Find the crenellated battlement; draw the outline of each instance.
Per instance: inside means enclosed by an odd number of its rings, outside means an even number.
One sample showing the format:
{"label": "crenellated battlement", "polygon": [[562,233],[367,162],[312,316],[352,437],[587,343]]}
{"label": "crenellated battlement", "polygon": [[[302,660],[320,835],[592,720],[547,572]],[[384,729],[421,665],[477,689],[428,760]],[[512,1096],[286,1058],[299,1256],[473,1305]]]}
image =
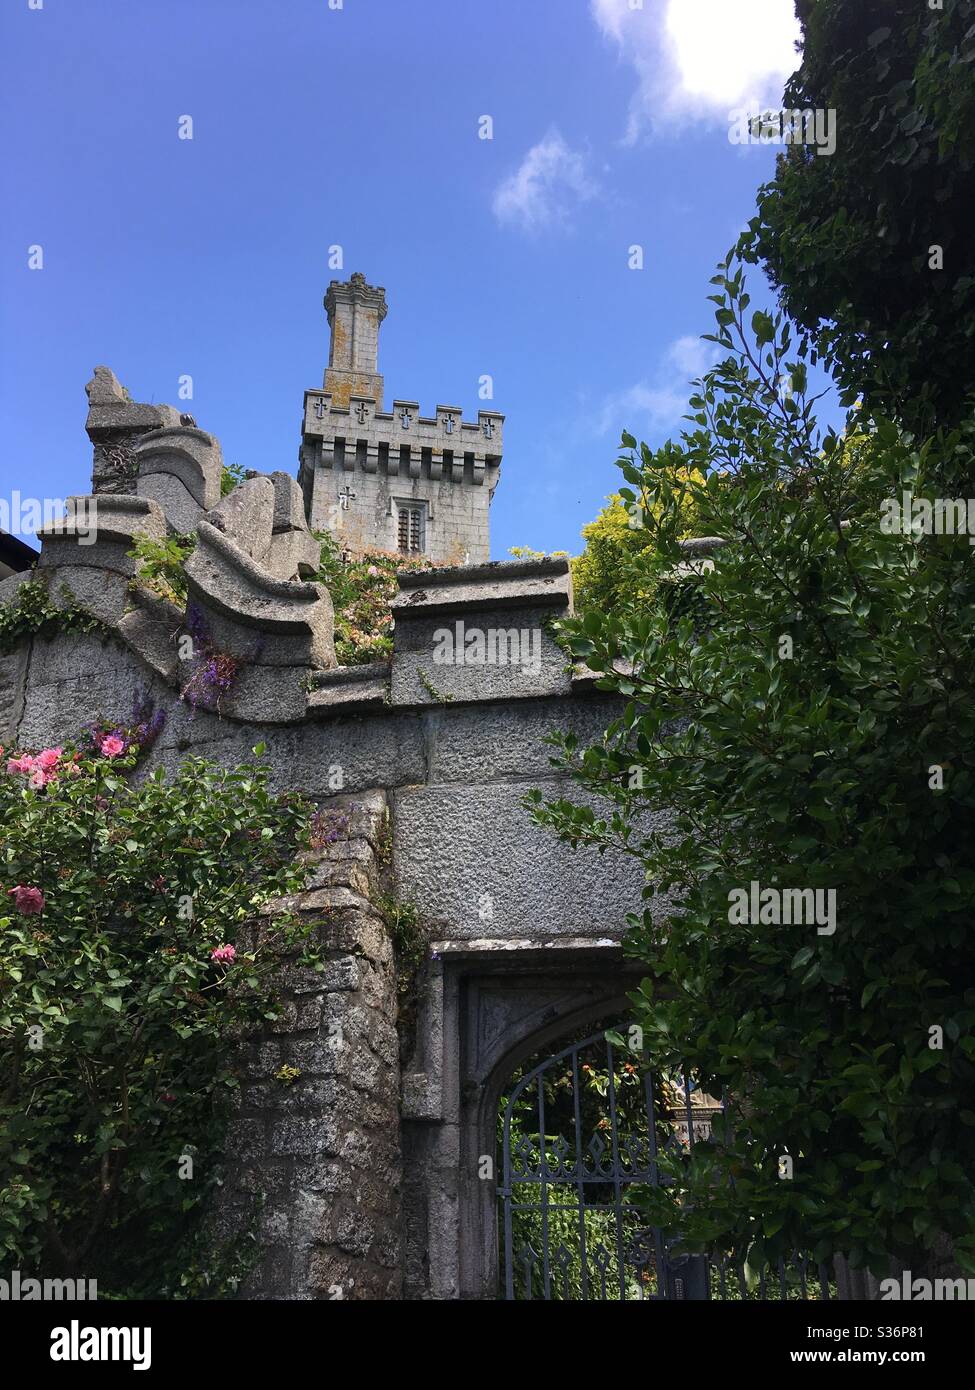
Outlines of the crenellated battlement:
{"label": "crenellated battlement", "polygon": [[420,415],[418,401],[394,400],[391,411],[382,411],[368,396],[352,395],[347,406],[336,405],[330,392],[310,390],[305,393],[304,432],[307,436],[329,438],[344,430],[344,437],[368,438],[375,434],[387,439],[393,435],[400,444],[419,444],[444,450],[460,450],[500,459],[503,449],[503,426],[505,417],[501,412],[480,410],[476,421],[462,420],[462,407],[437,404],[433,417]]}
{"label": "crenellated battlement", "polygon": [[380,411],[369,398],[353,396],[348,407],[334,406],[330,393],[310,390],[305,395],[304,434],[301,456],[302,474],[307,477],[316,467],[408,478],[420,478],[494,488],[501,463],[504,415],[493,411],[479,411],[477,422],[464,421],[460,407],[437,405],[435,416],[421,416],[417,402],[396,400],[391,411]]}

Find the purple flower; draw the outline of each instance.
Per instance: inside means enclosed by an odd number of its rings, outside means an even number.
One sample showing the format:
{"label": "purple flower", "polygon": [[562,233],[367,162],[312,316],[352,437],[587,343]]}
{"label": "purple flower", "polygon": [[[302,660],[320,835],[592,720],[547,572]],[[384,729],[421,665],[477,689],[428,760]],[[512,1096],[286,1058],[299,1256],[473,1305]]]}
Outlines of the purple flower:
{"label": "purple flower", "polygon": [[18,884],[15,888],[8,890],[8,895],[14,897],[14,905],[19,912],[25,915],[30,915],[42,913],[46,904],[43,893],[38,888]]}

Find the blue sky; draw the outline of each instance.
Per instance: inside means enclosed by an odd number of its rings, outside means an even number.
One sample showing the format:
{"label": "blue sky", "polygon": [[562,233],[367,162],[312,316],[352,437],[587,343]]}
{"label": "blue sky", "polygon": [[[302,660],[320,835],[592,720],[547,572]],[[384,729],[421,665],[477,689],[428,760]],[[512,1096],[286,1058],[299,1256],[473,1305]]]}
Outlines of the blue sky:
{"label": "blue sky", "polygon": [[[176,403],[180,376],[192,375],[196,422],[220,438],[225,460],[261,470],[295,469],[303,390],[320,385],[328,348],[322,296],[329,279],[359,270],[387,290],[389,313],[379,343],[387,396],[418,400],[425,414],[443,401],[475,417],[481,374],[494,377],[494,407],[507,415],[502,479],[492,510],[492,553],[502,559],[511,545],[579,550],[579,531],[616,485],[615,448],[622,427],[658,444],[678,427],[690,379],[704,363],[698,335],[711,330],[708,277],[754,208],[756,187],[773,171],[774,149],[730,144],[728,112],[745,99],[779,101],[784,73],[794,64],[792,0],[785,0],[410,0],[176,0],[6,0],[1,18],[4,217],[0,239],[0,408],[4,461],[1,491],[57,498],[89,488],[85,385],[95,364],[108,363],[137,400]],[[44,269],[28,270],[28,246],[43,246]],[[630,246],[643,246],[644,269],[628,269]],[[344,270],[329,269],[329,246],[343,247]],[[182,115],[193,117],[193,140],[177,138]],[[481,116],[492,116],[493,140],[478,139]]]}

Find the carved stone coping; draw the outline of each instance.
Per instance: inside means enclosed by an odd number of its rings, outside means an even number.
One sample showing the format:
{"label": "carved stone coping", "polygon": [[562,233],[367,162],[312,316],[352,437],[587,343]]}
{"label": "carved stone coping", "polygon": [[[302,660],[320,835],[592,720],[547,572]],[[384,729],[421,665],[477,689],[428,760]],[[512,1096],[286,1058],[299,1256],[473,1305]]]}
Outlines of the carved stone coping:
{"label": "carved stone coping", "polygon": [[391,661],[387,659],[358,665],[338,666],[326,671],[316,672],[312,678],[312,686],[313,690],[363,684],[378,678],[388,678],[391,667]]}
{"label": "carved stone coping", "polygon": [[681,580],[693,577],[699,577],[715,569],[713,555],[728,543],[725,539],[717,537],[704,537],[684,540],[679,543],[682,554],[685,558],[673,566],[666,574],[669,580]]}
{"label": "carved stone coping", "polygon": [[137,587],[132,594],[133,605],[122,617],[118,624],[118,632],[133,651],[168,684],[175,685],[178,679],[179,667],[175,645],[177,636],[184,622],[184,614],[170,600]]}
{"label": "carved stone coping", "polygon": [[180,414],[174,407],[163,405],[158,406],[124,400],[112,402],[93,402],[90,406],[86,421],[86,432],[93,441],[98,437],[119,434],[137,434],[163,427],[178,427]]}
{"label": "carved stone coping", "polygon": [[78,495],[67,498],[67,516],[61,521],[56,521],[36,534],[39,540],[70,540],[93,535],[96,542],[131,543],[137,535],[145,534],[164,541],[166,534],[165,516],[159,504],[154,500],[130,494],[99,494],[90,496]]}
{"label": "carved stone coping", "polygon": [[398,622],[408,618],[413,613],[424,618],[450,612],[513,608],[543,608],[555,611],[571,609],[572,601],[571,575],[568,560],[560,558],[548,558],[538,561],[495,562],[484,565],[400,572],[398,578],[401,592],[391,605]]}
{"label": "carved stone coping", "polygon": [[386,660],[346,667],[337,667],[327,671],[317,672],[311,678],[312,687],[308,699],[308,715],[325,714],[353,709],[381,707],[388,703],[392,661]]}
{"label": "carved stone coping", "polygon": [[[598,682],[606,678],[606,673],[594,669],[583,663],[574,663],[571,675],[571,688],[573,693],[583,695],[592,693],[598,695],[607,693],[598,688]],[[633,663],[627,660],[619,659],[613,663],[612,671],[614,675],[624,677],[633,675]]]}
{"label": "carved stone coping", "polygon": [[178,425],[151,431],[139,442],[135,449],[140,477],[163,472],[178,477],[195,501],[207,511],[220,501],[220,480],[222,468],[222,457],[219,445],[215,438],[206,432],[192,426]]}
{"label": "carved stone coping", "polygon": [[[474,938],[434,940],[430,945],[430,954],[438,959],[474,957],[479,960],[509,953],[540,952],[547,956],[552,953],[608,950],[616,954],[623,944],[620,936],[608,936],[591,938],[548,936],[533,938]],[[642,967],[635,965],[631,968],[638,972]]]}
{"label": "carved stone coping", "polygon": [[327,592],[316,583],[275,579],[248,557],[233,541],[207,522],[201,521],[198,528],[198,543],[186,565],[186,577],[191,592],[223,615],[243,625],[278,632],[304,632],[314,624],[312,608],[327,600]]}

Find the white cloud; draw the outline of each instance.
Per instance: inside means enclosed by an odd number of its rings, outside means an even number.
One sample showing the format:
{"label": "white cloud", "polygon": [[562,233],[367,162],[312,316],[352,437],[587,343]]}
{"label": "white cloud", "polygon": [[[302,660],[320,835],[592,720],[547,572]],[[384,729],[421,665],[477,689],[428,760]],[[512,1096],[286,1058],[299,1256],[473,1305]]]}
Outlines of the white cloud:
{"label": "white cloud", "polygon": [[685,374],[689,382],[706,372],[716,359],[716,346],[697,337],[686,335],[673,342],[667,352],[667,361],[678,371]]}
{"label": "white cloud", "polygon": [[559,132],[552,128],[542,140],[528,150],[518,169],[498,186],[493,199],[493,210],[499,221],[518,224],[525,230],[533,232],[549,226],[567,224],[573,207],[596,196],[598,187],[588,174],[586,158],[568,146]]}
{"label": "white cloud", "polygon": [[636,71],[637,87],[631,103],[627,140],[631,144],[645,128],[685,121],[727,119],[730,109],[743,106],[753,109],[780,105],[784,82],[800,63],[794,45],[801,35],[792,0],[643,0],[642,7],[632,8],[629,0],[590,0],[592,17],[605,36],[619,44],[621,55]]}
{"label": "white cloud", "polygon": [[638,435],[666,430],[677,426],[688,411],[691,381],[701,376],[716,361],[716,346],[693,336],[684,336],[675,340],[665,352],[655,373],[625,390],[611,395],[604,400],[594,424],[598,435],[612,433],[616,436],[625,429]]}

